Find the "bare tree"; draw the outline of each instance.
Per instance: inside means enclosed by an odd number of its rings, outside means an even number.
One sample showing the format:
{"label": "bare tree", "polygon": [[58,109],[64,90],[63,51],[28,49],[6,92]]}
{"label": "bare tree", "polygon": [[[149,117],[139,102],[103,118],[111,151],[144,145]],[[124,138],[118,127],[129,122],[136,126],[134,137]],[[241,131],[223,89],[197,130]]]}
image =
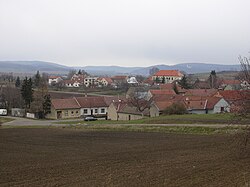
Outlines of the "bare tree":
{"label": "bare tree", "polygon": [[[245,125],[244,120],[249,121],[250,115],[250,90],[241,90],[243,91],[239,91],[240,99],[234,102],[235,110],[234,112],[236,115],[235,121],[236,119],[238,123],[240,121],[238,120],[243,120],[244,127],[243,128],[243,132],[239,133],[235,135],[233,140],[234,150],[236,150],[236,153],[241,157],[249,156],[250,154],[250,127],[248,123],[248,121]],[[250,59],[249,57],[245,57],[239,56],[239,61],[241,65],[241,70],[240,75],[241,79],[245,81],[250,82]]]}
{"label": "bare tree", "polygon": [[241,65],[241,70],[240,75],[241,73],[241,78],[246,81],[248,81],[249,84],[250,82],[250,57],[245,57],[239,56],[239,61]]}
{"label": "bare tree", "polygon": [[147,109],[149,109],[153,99],[153,98],[152,96],[149,100],[147,94],[144,93],[146,92],[142,92],[138,90],[137,90],[133,92],[132,92],[129,94],[128,103],[135,107],[136,107],[136,108],[143,116],[143,112]]}

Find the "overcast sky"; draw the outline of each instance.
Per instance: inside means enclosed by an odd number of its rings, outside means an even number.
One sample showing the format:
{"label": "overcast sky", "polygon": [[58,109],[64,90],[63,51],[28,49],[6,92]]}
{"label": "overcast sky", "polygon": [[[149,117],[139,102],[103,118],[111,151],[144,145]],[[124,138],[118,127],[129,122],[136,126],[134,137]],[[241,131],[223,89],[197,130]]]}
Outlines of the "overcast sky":
{"label": "overcast sky", "polygon": [[250,0],[0,0],[0,60],[38,60],[54,62],[71,66],[102,65],[145,66],[157,64],[171,64],[191,62],[200,62],[230,64],[237,64],[238,55],[249,55],[250,47]]}

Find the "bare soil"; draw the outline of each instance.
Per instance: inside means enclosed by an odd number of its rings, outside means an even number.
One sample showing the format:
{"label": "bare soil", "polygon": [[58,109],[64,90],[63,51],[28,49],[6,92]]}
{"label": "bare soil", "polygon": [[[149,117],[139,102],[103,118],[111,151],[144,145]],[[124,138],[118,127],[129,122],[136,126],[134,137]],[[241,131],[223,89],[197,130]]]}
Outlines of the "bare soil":
{"label": "bare soil", "polygon": [[250,185],[250,157],[240,158],[235,156],[228,145],[230,141],[231,137],[227,135],[184,135],[157,133],[121,132],[88,132],[80,130],[68,129],[52,129],[48,128],[38,129],[0,129],[0,186],[183,186],[245,186]]}

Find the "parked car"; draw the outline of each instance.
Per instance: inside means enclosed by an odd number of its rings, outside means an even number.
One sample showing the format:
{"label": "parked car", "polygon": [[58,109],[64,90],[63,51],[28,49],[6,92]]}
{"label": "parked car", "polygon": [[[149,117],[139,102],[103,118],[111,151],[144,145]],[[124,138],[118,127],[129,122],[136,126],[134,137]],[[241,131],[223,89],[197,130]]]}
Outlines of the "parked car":
{"label": "parked car", "polygon": [[96,121],[98,119],[92,116],[88,116],[84,118],[84,121]]}

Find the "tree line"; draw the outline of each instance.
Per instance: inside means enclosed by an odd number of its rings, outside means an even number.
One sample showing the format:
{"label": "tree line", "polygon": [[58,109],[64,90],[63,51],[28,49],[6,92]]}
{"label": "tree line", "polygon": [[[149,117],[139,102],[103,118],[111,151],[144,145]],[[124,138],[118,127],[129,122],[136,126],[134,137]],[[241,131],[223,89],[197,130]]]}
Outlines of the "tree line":
{"label": "tree line", "polygon": [[38,118],[43,118],[47,115],[46,114],[50,113],[51,104],[51,100],[50,95],[48,92],[47,83],[47,77],[43,75],[42,77],[39,72],[38,70],[34,77],[26,77],[22,80],[18,77],[17,77],[14,85],[8,84],[0,90],[0,107],[8,109],[10,112],[11,108],[25,108],[27,112],[31,112],[36,114]]}

